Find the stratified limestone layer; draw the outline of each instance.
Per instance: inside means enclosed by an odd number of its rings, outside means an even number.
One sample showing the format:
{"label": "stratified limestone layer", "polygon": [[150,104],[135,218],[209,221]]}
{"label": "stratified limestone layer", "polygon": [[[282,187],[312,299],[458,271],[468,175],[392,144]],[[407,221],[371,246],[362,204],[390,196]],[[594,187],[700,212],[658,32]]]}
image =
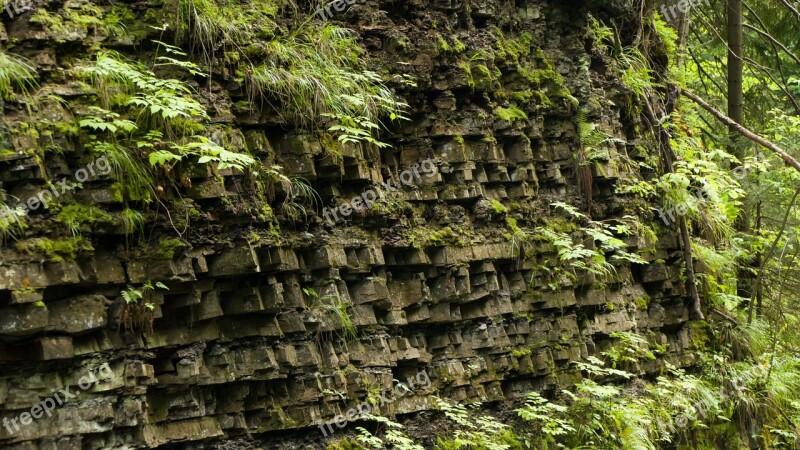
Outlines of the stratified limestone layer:
{"label": "stratified limestone layer", "polygon": [[[657,243],[635,235],[627,238],[628,249],[648,261],[647,265],[615,263],[616,273],[602,282],[584,273],[548,278],[543,270],[556,257],[552,245],[531,245],[523,259],[509,241],[509,217],[521,224],[542,224],[554,201],[580,205],[575,158],[579,143],[572,96],[610,138],[590,164],[595,220],[637,213],[628,196],[615,194],[615,185],[640,176],[638,162],[649,158],[626,114],[624,90],[587,39],[587,12],[603,15],[608,7],[537,1],[446,1],[370,2],[355,5],[340,17],[358,31],[380,70],[414,75],[418,87],[401,87],[413,119],[382,138],[394,147],[384,150],[342,145],[336,158],[314,134],[277,126],[275,117],[235,106],[246,98],[241,86],[217,72],[201,92],[214,110],[214,126],[231,147],[245,148],[310,181],[331,209],[386,181],[399,186],[398,174],[429,158],[435,162],[437,173],[397,192],[373,211],[359,211],[332,227],[319,216],[281,222],[281,230],[253,218],[247,179],[233,171],[194,174],[173,214],[145,227],[144,238],[127,238],[118,220],[79,231],[92,247],[71,256],[37,253],[37,235],[59,242],[71,236],[49,211],[37,211],[19,244],[7,246],[0,265],[0,417],[19,416],[66,386],[79,393],[61,408],[12,434],[0,427],[0,445],[11,449],[141,448],[175,444],[209,448],[245,435],[291,449],[302,432],[309,445],[325,445],[317,427],[370,396],[425,370],[432,384],[384,406],[382,414],[404,414],[431,409],[430,393],[455,401],[504,401],[572,382],[580,375],[570,363],[600,353],[612,345],[611,332],[636,332],[662,351],[659,358],[683,367],[692,363],[692,341],[675,237],[663,229]],[[58,69],[87,54],[92,40],[138,55],[123,38],[103,35],[100,29],[45,31],[23,15],[0,24],[0,40],[32,59],[42,77],[42,87],[85,109],[89,89]],[[18,151],[42,144],[37,138],[0,129],[0,135],[16,150],[0,160],[0,178],[5,193],[24,199],[42,189],[45,178],[68,177],[92,158],[80,144],[65,136],[49,136],[64,151],[40,157]],[[153,332],[127,331],[121,322],[123,288],[162,281],[170,289],[154,291]],[[118,219],[121,210],[110,179],[95,175],[65,200],[94,205]],[[360,337],[346,341],[343,322],[320,307],[324,299],[341,299]],[[114,375],[82,391],[80,378],[106,362]],[[510,41],[530,43],[519,63],[497,48]],[[193,217],[181,244],[168,222]],[[17,126],[30,118],[24,108],[6,110],[6,121]],[[161,5],[130,3],[140,21]],[[659,361],[645,361],[627,368],[641,373],[657,371]],[[73,120],[67,108],[48,110],[52,122]],[[54,3],[51,10],[84,6]],[[142,27],[151,39],[159,33]]]}

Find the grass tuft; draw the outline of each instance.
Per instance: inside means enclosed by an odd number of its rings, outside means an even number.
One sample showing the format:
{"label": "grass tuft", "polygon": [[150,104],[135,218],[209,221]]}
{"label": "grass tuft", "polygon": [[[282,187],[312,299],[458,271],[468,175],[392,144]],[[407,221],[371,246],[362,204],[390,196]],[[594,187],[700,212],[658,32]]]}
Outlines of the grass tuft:
{"label": "grass tuft", "polygon": [[8,100],[13,99],[13,93],[15,89],[21,94],[26,95],[36,87],[36,72],[34,68],[28,64],[27,60],[19,56],[0,51],[0,98]]}

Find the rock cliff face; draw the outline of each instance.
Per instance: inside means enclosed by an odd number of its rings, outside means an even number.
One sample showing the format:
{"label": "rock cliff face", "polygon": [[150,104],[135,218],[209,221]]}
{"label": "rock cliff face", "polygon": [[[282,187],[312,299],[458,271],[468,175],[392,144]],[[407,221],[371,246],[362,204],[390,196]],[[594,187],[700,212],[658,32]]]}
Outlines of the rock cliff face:
{"label": "rock cliff face", "polygon": [[[29,211],[26,228],[4,243],[0,268],[0,417],[17,417],[66,388],[75,396],[29,425],[0,427],[0,445],[12,449],[192,447],[205,448],[326,446],[318,425],[401,381],[425,372],[431,380],[381,407],[381,414],[402,414],[411,419],[433,407],[430,394],[454,401],[508,402],[581,376],[572,362],[602,354],[629,331],[649,341],[657,357],[684,366],[692,363],[692,338],[676,240],[670,230],[652,226],[653,213],[625,188],[651,175],[656,151],[638,126],[628,90],[592,32],[591,16],[637,17],[623,7],[573,1],[490,0],[366,1],[334,16],[358,32],[372,68],[386,79],[409,74],[416,84],[388,82],[409,105],[408,118],[380,135],[392,148],[332,144],[313,129],[288,127],[268,106],[254,108],[236,75],[216,67],[209,78],[184,79],[209,112],[208,136],[222,146],[247,152],[309,182],[321,198],[292,215],[281,203],[291,194],[279,182],[266,198],[256,196],[246,174],[233,170],[184,172],[174,177],[177,195],[142,206],[144,227],[130,234],[130,206],[124,209],[113,178],[99,170],[43,208]],[[7,202],[31,197],[62,178],[75,182],[76,171],[96,160],[75,122],[98,100],[71,71],[103,46],[144,61],[153,61],[153,39],[168,40],[171,32],[151,29],[174,4],[155,1],[114,5],[69,0],[36,4],[1,21],[0,40],[9,51],[27,57],[40,74],[36,102],[6,102],[0,138],[0,177]],[[644,261],[608,257],[602,275],[559,253],[575,245],[595,255],[600,253],[584,231],[627,222],[633,233],[617,232],[625,250]],[[110,372],[84,390],[80,378],[107,362]],[[657,366],[645,358],[632,369],[645,373]],[[312,5],[297,4],[298,16],[313,11]],[[322,209],[339,215],[329,222]]]}

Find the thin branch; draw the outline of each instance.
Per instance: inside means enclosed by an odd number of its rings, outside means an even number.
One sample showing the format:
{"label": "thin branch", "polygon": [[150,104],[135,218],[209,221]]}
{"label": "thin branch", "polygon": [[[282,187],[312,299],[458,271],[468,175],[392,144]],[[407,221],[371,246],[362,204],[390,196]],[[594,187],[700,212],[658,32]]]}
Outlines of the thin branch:
{"label": "thin branch", "polygon": [[[787,79],[784,73],[781,61],[777,47],[774,43],[771,43],[776,59],[776,66],[781,76],[783,83],[786,83]],[[768,28],[758,14],[749,6],[747,2],[743,2],[743,4],[749,12],[761,27],[763,30],[768,32]]]}
{"label": "thin branch", "polygon": [[734,325],[738,326],[739,322],[735,319],[728,315],[712,307],[708,307],[708,308],[711,312],[715,313],[721,317]]}
{"label": "thin branch", "polygon": [[[758,269],[754,292],[758,292],[763,280],[762,274],[766,263],[772,255],[784,232],[796,200],[800,192],[800,187],[795,192],[787,208],[779,231],[765,256],[764,256]],[[752,316],[754,299],[752,297],[748,313],[748,323],[752,322]]]}
{"label": "thin branch", "polygon": [[750,131],[711,106],[699,97],[688,91],[683,91],[684,95],[699,105],[718,119],[725,124],[752,141],[778,154],[784,161],[788,165],[800,172],[800,163],[780,147],[764,138]]}
{"label": "thin branch", "polygon": [[792,12],[794,13],[798,20],[800,20],[800,11],[799,11],[791,5],[788,1],[784,0],[780,0],[783,5]]}
{"label": "thin branch", "polygon": [[795,55],[782,43],[776,39],[768,33],[758,29],[749,24],[743,23],[744,28],[754,31],[779,47],[789,56],[793,59],[800,65],[800,59]]}
{"label": "thin branch", "polygon": [[[800,113],[800,106],[794,98],[792,94],[786,90],[785,86],[777,81],[772,74],[771,74],[766,70],[762,70],[781,90],[793,104],[796,110],[796,112]],[[753,66],[758,67],[760,70],[762,66],[761,66],[749,57],[745,57],[744,60]]]}

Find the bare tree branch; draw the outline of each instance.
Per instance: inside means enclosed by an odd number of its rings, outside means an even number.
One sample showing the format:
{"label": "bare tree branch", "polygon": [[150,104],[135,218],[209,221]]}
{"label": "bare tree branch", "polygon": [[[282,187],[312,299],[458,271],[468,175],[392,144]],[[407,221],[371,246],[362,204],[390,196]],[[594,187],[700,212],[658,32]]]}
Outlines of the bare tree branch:
{"label": "bare tree branch", "polygon": [[800,58],[795,55],[782,43],[766,32],[758,29],[749,24],[743,24],[744,28],[755,31],[760,35],[779,47],[788,55],[793,59],[800,65]]}
{"label": "bare tree branch", "polygon": [[799,21],[800,19],[800,11],[799,11],[791,5],[788,1],[784,0],[780,0],[783,5],[788,9],[795,14]]}
{"label": "bare tree branch", "polygon": [[714,116],[719,120],[745,137],[778,154],[784,161],[788,165],[800,172],[800,163],[780,147],[764,138],[750,131],[725,115],[707,103],[699,97],[689,91],[683,90],[683,95],[695,102]]}

